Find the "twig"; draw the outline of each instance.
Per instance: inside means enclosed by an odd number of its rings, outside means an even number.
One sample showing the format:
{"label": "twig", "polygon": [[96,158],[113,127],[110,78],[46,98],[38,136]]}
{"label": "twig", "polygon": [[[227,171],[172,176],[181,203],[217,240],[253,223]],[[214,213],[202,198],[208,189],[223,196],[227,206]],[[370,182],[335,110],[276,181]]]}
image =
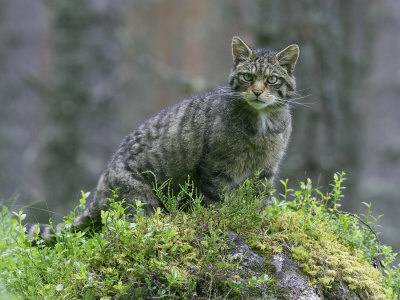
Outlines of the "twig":
{"label": "twig", "polygon": [[[379,252],[378,256],[382,254],[381,245],[381,244],[380,240],[378,236],[370,225],[364,221],[358,216],[355,214],[348,212],[337,210],[336,211],[336,212],[342,214],[342,215],[346,214],[350,215],[354,217],[360,222],[364,225],[368,227],[370,231],[375,237],[378,243],[378,246]],[[376,256],[373,261],[374,262],[377,258]],[[381,265],[383,264],[379,261]]]}

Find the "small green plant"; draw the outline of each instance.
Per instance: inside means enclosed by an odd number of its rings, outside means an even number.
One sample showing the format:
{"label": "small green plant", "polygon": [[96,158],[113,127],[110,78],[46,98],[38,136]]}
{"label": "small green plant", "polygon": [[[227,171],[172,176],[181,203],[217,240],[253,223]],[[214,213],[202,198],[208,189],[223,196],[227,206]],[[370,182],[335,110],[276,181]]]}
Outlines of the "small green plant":
{"label": "small green plant", "polygon": [[[240,262],[228,258],[232,245],[226,234],[233,231],[238,234],[251,249],[266,259],[275,253],[283,252],[298,261],[318,289],[327,289],[335,282],[342,282],[367,299],[398,299],[400,292],[400,266],[391,266],[396,256],[391,247],[380,243],[376,229],[381,216],[373,217],[371,204],[366,204],[366,213],[359,216],[339,210],[342,197],[344,173],[336,173],[329,193],[314,189],[310,180],[300,183],[299,189],[290,188],[287,180],[281,182],[285,190],[278,196],[275,190],[266,188],[267,184],[256,179],[248,179],[237,189],[222,196],[223,202],[218,208],[201,206],[202,196],[198,194],[192,181],[188,180],[176,195],[172,193],[169,182],[155,184],[154,188],[169,213],[165,213],[159,208],[149,217],[144,214],[142,202],[138,201],[130,205],[118,197],[118,190],[114,191],[109,203],[109,208],[101,213],[102,228],[90,228],[84,232],[74,230],[73,221],[78,213],[84,209],[88,193],[82,193],[78,207],[63,221],[61,234],[57,235],[55,244],[49,245],[37,237],[35,247],[25,234],[23,224],[25,215],[22,211],[10,212],[6,206],[1,207],[0,224],[0,286],[3,294],[32,299],[60,299],[64,298],[105,299],[131,297],[139,299],[157,298],[178,299],[205,298],[242,299],[247,291],[252,291],[257,298],[261,286],[272,289],[269,298],[273,299],[274,277],[268,270],[258,275],[251,275],[241,271]],[[380,269],[372,267],[372,263],[379,265]]]}
{"label": "small green plant", "polygon": [[197,190],[194,183],[189,176],[183,186],[179,184],[179,188],[177,194],[173,192],[175,191],[171,188],[172,178],[171,178],[160,184],[159,183],[156,176],[153,172],[147,171],[146,173],[153,175],[154,179],[153,187],[154,191],[165,207],[169,213],[174,214],[180,210],[189,211],[197,210],[201,209],[201,203],[204,197]]}

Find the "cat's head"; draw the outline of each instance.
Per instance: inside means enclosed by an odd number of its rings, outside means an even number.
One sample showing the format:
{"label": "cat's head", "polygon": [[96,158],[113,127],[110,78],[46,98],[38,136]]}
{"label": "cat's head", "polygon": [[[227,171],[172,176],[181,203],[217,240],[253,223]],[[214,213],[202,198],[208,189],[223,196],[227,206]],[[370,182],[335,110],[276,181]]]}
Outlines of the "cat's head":
{"label": "cat's head", "polygon": [[295,89],[295,79],[293,75],[294,68],[299,54],[299,47],[296,45],[291,45],[279,52],[262,49],[251,50],[239,37],[235,36],[232,40],[232,49],[234,64],[229,79],[229,83],[233,91],[240,93],[241,98],[245,100],[250,105],[256,109],[261,110],[267,107],[278,106],[287,102],[287,100],[293,96]]}

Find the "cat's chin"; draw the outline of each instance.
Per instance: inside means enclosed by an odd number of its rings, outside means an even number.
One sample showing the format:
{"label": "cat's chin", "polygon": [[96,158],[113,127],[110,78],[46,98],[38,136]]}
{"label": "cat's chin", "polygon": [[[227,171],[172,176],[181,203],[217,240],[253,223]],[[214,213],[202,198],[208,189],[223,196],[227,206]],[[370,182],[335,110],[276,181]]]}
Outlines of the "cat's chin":
{"label": "cat's chin", "polygon": [[269,104],[263,101],[257,100],[249,100],[251,101],[247,101],[248,104],[254,108],[258,110],[260,110],[265,108],[271,104]]}
{"label": "cat's chin", "polygon": [[246,99],[247,103],[252,107],[258,110],[261,110],[269,106],[271,106],[275,104],[275,101],[272,99],[267,99],[254,98],[250,99]]}

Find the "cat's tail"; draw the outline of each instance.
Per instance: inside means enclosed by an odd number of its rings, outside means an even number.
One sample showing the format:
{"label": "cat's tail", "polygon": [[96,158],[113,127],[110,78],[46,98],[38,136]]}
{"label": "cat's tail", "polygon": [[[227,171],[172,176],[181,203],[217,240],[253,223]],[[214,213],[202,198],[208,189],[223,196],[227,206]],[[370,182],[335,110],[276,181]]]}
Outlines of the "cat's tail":
{"label": "cat's tail", "polygon": [[[92,228],[96,230],[101,226],[101,220],[99,216],[95,215],[97,217],[93,218],[90,214],[88,207],[78,216],[74,220],[71,224],[60,223],[56,228],[51,225],[36,223],[29,223],[25,225],[25,233],[32,241],[35,245],[35,240],[39,237],[45,241],[51,243],[55,243],[57,236],[61,236],[63,231],[67,231],[69,232],[76,231],[80,231],[86,228]],[[89,206],[90,209],[93,206]]]}
{"label": "cat's tail", "polygon": [[[74,230],[78,231],[91,225],[97,225],[100,217],[100,209],[96,206],[97,202],[95,201],[90,201],[90,203],[80,214],[76,216],[72,222],[68,224],[64,223],[59,224],[58,226],[54,227],[52,225],[36,223],[29,223],[25,225],[25,232],[27,236],[31,239],[34,245],[37,238],[41,238],[45,241],[51,243],[55,243],[57,236],[61,236],[63,230],[68,231]],[[88,197],[89,193],[81,195],[86,199]],[[93,215],[95,218],[91,219]]]}
{"label": "cat's tail", "polygon": [[25,224],[26,231],[26,235],[33,240],[38,237],[40,237],[47,242],[55,242],[56,238],[56,235],[59,235],[63,229],[62,226],[58,226],[58,227],[54,229],[49,225],[42,224],[36,223]]}

